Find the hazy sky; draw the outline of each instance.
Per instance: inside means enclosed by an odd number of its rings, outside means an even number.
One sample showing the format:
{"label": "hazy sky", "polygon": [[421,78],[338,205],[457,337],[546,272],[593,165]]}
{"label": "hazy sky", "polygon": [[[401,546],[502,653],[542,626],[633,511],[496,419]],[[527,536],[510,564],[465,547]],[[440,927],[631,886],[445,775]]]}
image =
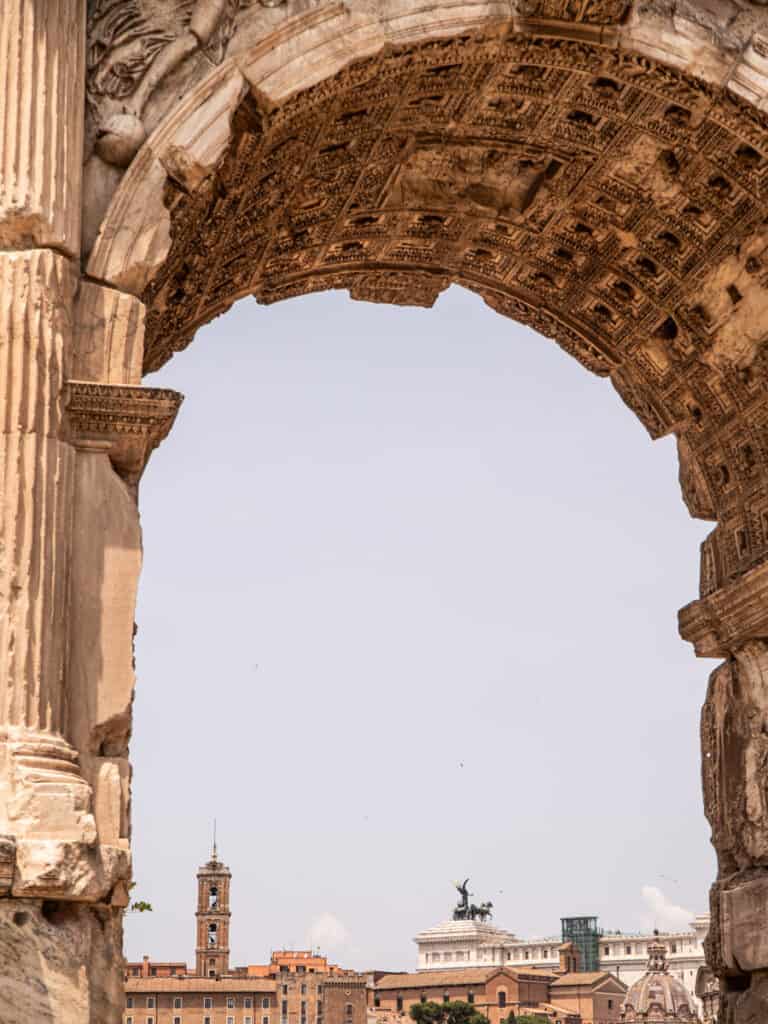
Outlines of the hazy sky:
{"label": "hazy sky", "polygon": [[697,595],[698,545],[710,525],[691,521],[679,495],[674,439],[653,443],[607,382],[592,376],[550,342],[490,311],[473,295],[453,287],[431,312],[353,303],[342,292],[313,296],[266,308],[247,299],[199,334],[192,346],[147,382],[177,388],[187,396],[173,432],[151,459],[140,490],[146,554],[138,607],[133,819],[137,894],[155,909],[127,920],[127,954],[194,962],[195,872],[209,856],[212,820],[217,817],[220,854],[233,871],[232,963],[264,962],[272,949],[316,943],[351,968],[413,968],[416,932],[450,916],[454,878],[470,876],[472,892],[496,905],[496,923],[523,936],[557,934],[561,915],[596,913],[605,928],[661,928],[707,908],[707,888],[716,871],[700,796],[698,719],[712,662],[697,660],[676,633],[676,610]]}

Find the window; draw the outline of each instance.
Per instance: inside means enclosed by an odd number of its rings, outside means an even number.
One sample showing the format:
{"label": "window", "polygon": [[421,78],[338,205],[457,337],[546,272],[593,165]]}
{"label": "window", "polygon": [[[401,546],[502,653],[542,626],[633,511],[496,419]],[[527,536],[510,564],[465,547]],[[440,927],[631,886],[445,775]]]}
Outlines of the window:
{"label": "window", "polygon": [[443,997],[443,1002],[447,1004],[450,1000],[450,995],[448,992],[444,992]]}
{"label": "window", "polygon": [[235,1008],[235,1000],[233,996],[227,996],[226,1007],[229,1009]]}
{"label": "window", "polygon": [[396,1006],[397,1012],[403,1012],[403,998],[400,994],[396,998]]}
{"label": "window", "polygon": [[261,1004],[263,1009],[268,1009],[270,1005],[270,1001],[268,997],[264,997]]}
{"label": "window", "polygon": [[604,947],[604,954],[606,957],[610,955],[610,948],[608,947]]}
{"label": "window", "polygon": [[671,953],[675,954],[676,952],[677,954],[677,943],[673,942],[671,944]]}
{"label": "window", "polygon": [[204,1009],[211,1009],[213,1005],[212,997],[206,996],[204,998],[203,1005]]}
{"label": "window", "polygon": [[154,1024],[154,1017],[149,1015],[146,1019],[146,1024]]}
{"label": "window", "polygon": [[235,1024],[235,1020],[234,1016],[227,1016],[226,1020],[227,1024]]}
{"label": "window", "polygon": [[252,1016],[246,1016],[245,1018],[244,1016],[243,1024],[253,1024],[253,1020]]}
{"label": "window", "polygon": [[248,1009],[252,1008],[252,998],[250,997],[244,997],[243,1008]]}
{"label": "window", "polygon": [[474,992],[469,991],[467,995],[467,1001],[469,1004],[473,1004],[475,999],[475,997]]}
{"label": "window", "polygon": [[498,990],[498,1007],[502,1008],[506,1007],[507,992],[503,989]]}
{"label": "window", "polygon": [[208,946],[217,946],[217,932],[218,926],[216,922],[211,922],[208,926]]}
{"label": "window", "polygon": [[286,984],[282,985],[282,995],[287,995],[288,991],[288,987]]}
{"label": "window", "polygon": [[173,1024],[182,1024],[182,1018],[179,1016],[174,1016],[173,1019]]}
{"label": "window", "polygon": [[209,1016],[205,1016],[203,1020],[203,1024],[211,1024],[211,1019]]}
{"label": "window", "polygon": [[134,1001],[133,996],[129,995],[126,999],[126,1007],[130,1009],[134,1007]]}
{"label": "window", "polygon": [[353,1004],[347,1003],[345,1009],[345,1015],[347,1019],[351,1019],[353,1015]]}
{"label": "window", "polygon": [[174,997],[173,1004],[173,1009],[181,1009],[183,1005],[182,1001],[182,997],[178,996]]}
{"label": "window", "polygon": [[263,1016],[262,1019],[262,1024],[269,1024],[269,1017],[267,1016]]}
{"label": "window", "polygon": [[425,993],[421,993],[420,998],[420,1002],[422,1003],[426,1003],[427,1001],[427,997]]}
{"label": "window", "polygon": [[608,1001],[608,1010],[613,1009],[613,1000],[609,998]]}
{"label": "window", "polygon": [[150,970],[150,976],[155,977],[157,976],[157,968],[155,967],[151,967]]}
{"label": "window", "polygon": [[307,990],[307,988],[306,984],[302,984],[301,987],[301,993],[302,995],[306,994]]}
{"label": "window", "polygon": [[218,909],[218,887],[215,885],[211,885],[209,889],[209,909]]}
{"label": "window", "polygon": [[525,960],[529,960],[530,958],[530,952],[526,950],[525,953],[525,957],[524,955]]}
{"label": "window", "polygon": [[155,998],[152,996],[148,996],[146,999],[146,1007],[155,1009]]}
{"label": "window", "polygon": [[208,973],[208,976],[211,978],[215,978],[215,971],[214,969],[210,969]]}
{"label": "window", "polygon": [[126,1018],[126,1024],[134,1024],[132,1015]]}
{"label": "window", "polygon": [[376,1008],[380,1008],[381,1003],[380,999],[380,995],[376,992],[374,995],[374,1007]]}
{"label": "window", "polygon": [[302,1000],[300,1009],[302,1021],[306,1019],[307,1006],[306,1001]]}
{"label": "window", "polygon": [[288,1011],[288,1004],[287,1000],[282,1000],[281,1009],[281,1014],[283,1017],[287,1017]]}
{"label": "window", "polygon": [[625,954],[627,955],[631,955],[632,951],[632,949],[631,945],[626,945],[625,948]]}

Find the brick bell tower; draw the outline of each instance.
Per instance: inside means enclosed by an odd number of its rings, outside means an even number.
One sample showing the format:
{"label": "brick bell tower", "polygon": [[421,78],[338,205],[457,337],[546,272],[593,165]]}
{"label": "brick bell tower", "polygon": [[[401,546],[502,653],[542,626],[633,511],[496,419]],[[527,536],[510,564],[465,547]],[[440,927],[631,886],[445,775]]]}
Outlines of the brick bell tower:
{"label": "brick bell tower", "polygon": [[202,977],[221,977],[229,972],[230,890],[231,871],[218,859],[216,842],[214,837],[212,857],[198,872],[198,908],[196,913],[197,927],[196,956],[196,975]]}

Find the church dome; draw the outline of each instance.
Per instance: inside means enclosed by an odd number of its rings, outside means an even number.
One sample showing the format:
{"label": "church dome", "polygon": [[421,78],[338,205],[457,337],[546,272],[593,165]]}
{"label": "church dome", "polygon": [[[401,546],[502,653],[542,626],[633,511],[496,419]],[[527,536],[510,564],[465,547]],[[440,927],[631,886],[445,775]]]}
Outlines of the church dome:
{"label": "church dome", "polygon": [[649,944],[649,960],[647,972],[629,988],[624,1002],[621,1020],[627,1024],[631,1022],[652,1022],[660,1024],[676,1024],[676,1022],[697,1022],[698,1018],[692,998],[682,983],[669,974],[666,959],[666,948],[662,943]]}

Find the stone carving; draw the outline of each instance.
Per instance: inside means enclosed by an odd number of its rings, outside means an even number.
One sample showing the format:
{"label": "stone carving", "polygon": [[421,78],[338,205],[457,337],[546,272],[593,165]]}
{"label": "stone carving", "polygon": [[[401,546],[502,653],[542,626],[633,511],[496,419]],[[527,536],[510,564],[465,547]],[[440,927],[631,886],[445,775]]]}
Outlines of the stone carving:
{"label": "stone carving", "polygon": [[16,844],[15,837],[11,836],[0,836],[0,896],[8,896],[11,892],[14,875],[16,859]]}
{"label": "stone carving", "polygon": [[179,393],[166,389],[155,389],[69,381],[67,387],[66,406],[70,431],[74,442],[80,444],[94,442],[108,445],[110,459],[120,475],[131,485],[137,484],[152,450],[162,441],[172,426],[183,398]]}
{"label": "stone carving", "polygon": [[609,24],[621,22],[628,14],[632,6],[632,0],[520,0],[520,13],[525,17],[572,21],[583,21],[588,23]]}
{"label": "stone carving", "polygon": [[435,143],[418,148],[404,160],[387,195],[386,204],[398,208],[452,208],[459,204],[472,214],[514,219],[530,207],[545,179],[551,161],[540,156],[526,156],[514,150],[510,151],[479,145],[474,146]]}
{"label": "stone carving", "polygon": [[198,49],[213,63],[221,63],[234,30],[237,11],[249,5],[250,0],[90,0],[88,12],[87,96],[91,125],[90,134],[98,153],[107,162],[123,168],[128,165],[146,137],[142,116],[145,104],[154,90],[174,68]]}
{"label": "stone carving", "polygon": [[352,276],[349,286],[350,297],[354,300],[402,305],[420,306],[424,308],[432,308],[440,293],[450,285],[448,277],[437,275],[393,272],[388,274],[361,274]]}

